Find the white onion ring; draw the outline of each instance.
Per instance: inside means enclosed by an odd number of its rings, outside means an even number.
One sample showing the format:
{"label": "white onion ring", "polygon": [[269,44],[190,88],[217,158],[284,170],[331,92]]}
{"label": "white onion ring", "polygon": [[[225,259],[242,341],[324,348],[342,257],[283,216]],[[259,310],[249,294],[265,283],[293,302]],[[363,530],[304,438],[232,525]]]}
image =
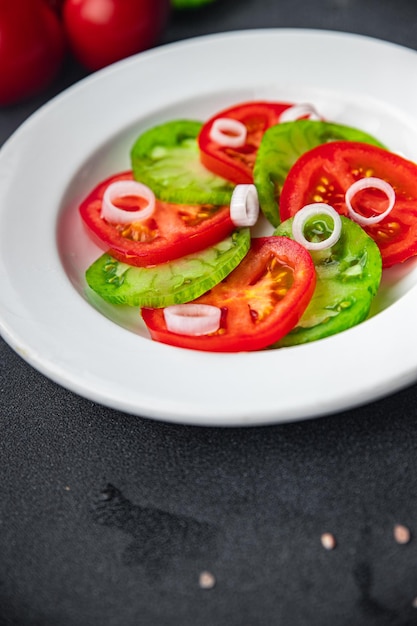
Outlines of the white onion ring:
{"label": "white onion ring", "polygon": [[256,187],[252,184],[241,184],[236,186],[231,197],[230,208],[230,216],[232,221],[236,227],[244,227],[253,226],[257,221],[259,214],[259,201]]}
{"label": "white onion ring", "polygon": [[279,123],[285,122],[296,121],[300,119],[305,118],[312,120],[321,120],[320,116],[316,110],[311,104],[296,104],[289,107],[282,112],[279,117]]}
{"label": "white onion ring", "polygon": [[[391,211],[394,206],[396,197],[394,189],[387,181],[374,177],[366,177],[357,181],[350,186],[346,192],[345,199],[350,218],[363,226],[366,225],[371,225],[382,221]],[[369,188],[373,188],[378,189],[387,195],[388,202],[388,207],[384,212],[368,217],[358,214],[353,208],[351,202],[353,197],[360,191]]]}
{"label": "white onion ring", "polygon": [[[334,208],[324,203],[314,203],[305,206],[296,213],[293,219],[292,229],[292,233],[295,240],[309,250],[323,250],[329,248],[337,243],[341,234],[342,224],[340,216]],[[312,242],[306,239],[304,235],[304,226],[310,218],[324,214],[332,218],[333,222],[333,231],[328,238],[320,242]]]}
{"label": "white onion ring", "polygon": [[[111,223],[122,224],[128,224],[144,220],[148,218],[153,214],[155,207],[155,196],[151,189],[141,183],[131,180],[122,180],[111,183],[105,190],[102,201],[101,217]],[[137,211],[129,211],[116,206],[113,202],[116,198],[125,197],[128,196],[136,196],[144,199],[148,202],[143,208]]]}
{"label": "white onion ring", "polygon": [[231,118],[217,118],[213,123],[210,130],[210,139],[218,144],[222,146],[236,148],[241,147],[245,144],[247,135],[247,127],[241,122]]}
{"label": "white onion ring", "polygon": [[163,309],[164,318],[168,330],[177,334],[196,336],[206,335],[217,331],[220,325],[221,309],[215,306],[203,304],[186,303],[182,304],[169,306]]}

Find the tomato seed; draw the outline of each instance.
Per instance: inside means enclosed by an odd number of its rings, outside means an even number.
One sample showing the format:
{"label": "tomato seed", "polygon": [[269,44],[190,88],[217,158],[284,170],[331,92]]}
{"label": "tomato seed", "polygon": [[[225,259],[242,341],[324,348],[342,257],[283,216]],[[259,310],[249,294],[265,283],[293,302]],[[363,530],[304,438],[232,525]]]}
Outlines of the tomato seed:
{"label": "tomato seed", "polygon": [[330,533],[323,533],[321,536],[321,542],[323,547],[327,550],[333,550],[336,546],[336,541],[334,536]]}
{"label": "tomato seed", "polygon": [[203,589],[210,589],[214,587],[216,583],[215,577],[211,573],[207,571],[204,571],[200,573],[199,580],[199,586]]}
{"label": "tomato seed", "polygon": [[406,544],[410,541],[411,537],[411,536],[410,532],[408,528],[402,525],[398,524],[397,523],[394,527],[394,537],[396,542],[400,544]]}

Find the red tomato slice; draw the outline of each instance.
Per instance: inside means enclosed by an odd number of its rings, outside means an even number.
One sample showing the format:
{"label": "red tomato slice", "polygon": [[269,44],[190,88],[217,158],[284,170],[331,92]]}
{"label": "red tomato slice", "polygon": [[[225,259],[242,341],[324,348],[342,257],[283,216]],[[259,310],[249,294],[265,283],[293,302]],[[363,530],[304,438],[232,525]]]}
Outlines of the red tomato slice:
{"label": "red tomato slice", "polygon": [[[204,124],[199,136],[200,160],[212,172],[237,184],[253,183],[252,173],[258,149],[264,133],[268,128],[278,123],[281,113],[293,104],[256,101],[237,105],[219,112]],[[212,140],[210,134],[213,123],[220,118],[229,118],[237,120],[245,125],[247,129],[247,137],[245,145],[239,148],[234,148],[222,146]]]}
{"label": "red tomato slice", "polygon": [[[324,202],[331,205],[342,215],[348,215],[345,199],[345,193],[352,183],[362,178],[371,176],[386,180],[393,188],[396,195],[395,204],[390,214],[377,224],[363,226],[364,230],[374,239],[380,250],[384,268],[403,261],[417,254],[417,165],[393,153],[378,147],[362,143],[341,141],[320,145],[301,156],[291,169],[284,183],[280,199],[280,214],[282,222],[292,216],[305,205],[316,202]],[[366,215],[382,211],[386,199],[374,190],[361,192],[359,203],[354,209]]]}
{"label": "red tomato slice", "polygon": [[111,224],[101,217],[101,208],[104,191],[110,183],[119,180],[133,180],[132,172],[128,171],[111,177],[100,183],[80,205],[80,214],[92,237],[99,246],[118,260],[136,266],[147,266],[160,264],[204,249],[217,243],[229,235],[236,228],[230,217],[229,206],[218,207],[210,205],[192,206],[156,201],[156,207],[152,216],[140,223],[124,225]]}
{"label": "red tomato slice", "polygon": [[286,335],[298,322],[313,294],[316,281],[315,269],[310,254],[298,243],[285,237],[272,237],[254,239],[250,250],[239,266],[223,281],[208,292],[192,302],[213,305],[222,309],[221,322],[219,330],[209,335],[197,336],[181,335],[169,331],[166,326],[162,309],[142,308],[142,316],[153,339],[161,342],[180,347],[206,351],[229,352],[258,350],[268,347]]}

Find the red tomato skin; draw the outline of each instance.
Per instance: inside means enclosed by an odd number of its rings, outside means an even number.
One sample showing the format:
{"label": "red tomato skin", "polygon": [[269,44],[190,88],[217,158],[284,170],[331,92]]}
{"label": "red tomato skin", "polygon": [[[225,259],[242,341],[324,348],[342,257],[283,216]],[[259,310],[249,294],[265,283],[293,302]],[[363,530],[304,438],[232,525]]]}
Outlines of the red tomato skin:
{"label": "red tomato skin", "polygon": [[[270,346],[287,334],[297,324],[312,298],[316,283],[316,272],[311,256],[306,249],[296,242],[288,238],[271,236],[253,239],[251,249],[238,267],[225,280],[193,302],[219,306],[222,310],[221,330],[216,333],[197,337],[173,333],[167,329],[164,318],[163,309],[142,308],[142,317],[153,340],[178,347],[203,351],[222,352],[235,352],[260,350]],[[294,270],[293,283],[283,298],[277,302],[268,315],[258,323],[251,317],[249,300],[244,297],[239,297],[245,290],[249,291],[258,278],[263,275],[266,267],[273,256]],[[269,298],[267,289],[265,299]]]}
{"label": "red tomato skin", "polygon": [[62,12],[62,10],[63,0],[43,0],[60,16]]}
{"label": "red tomato skin", "polygon": [[170,0],[64,0],[63,10],[63,19],[73,53],[80,63],[90,70],[94,71],[127,57],[147,49],[156,44],[168,21],[170,14]]}
{"label": "red tomato skin", "polygon": [[[256,101],[242,103],[221,111],[208,120],[203,126],[199,136],[200,160],[209,170],[236,184],[253,184],[253,177],[252,172],[257,150],[259,146],[264,132],[270,127],[278,123],[281,113],[292,105],[288,103],[279,103],[264,101]],[[245,145],[240,148],[231,148],[219,145],[210,138],[211,127],[216,120],[224,117],[230,118],[242,122],[247,128],[247,140]]]}
{"label": "red tomato skin", "polygon": [[0,105],[10,105],[32,96],[48,86],[56,76],[62,64],[66,50],[66,40],[63,28],[55,12],[42,0],[0,0]]}
{"label": "red tomato skin", "polygon": [[374,176],[387,181],[394,189],[396,196],[394,207],[389,215],[377,224],[362,227],[377,244],[381,253],[383,267],[387,268],[402,262],[417,254],[417,165],[392,152],[372,145],[351,141],[335,141],[317,147],[303,154],[292,167],[283,186],[280,198],[280,214],[282,222],[292,216],[305,205],[314,202],[325,202],[331,205],[342,215],[349,216],[344,197],[349,186],[357,180],[366,176]]}
{"label": "red tomato skin", "polygon": [[104,192],[107,186],[111,183],[118,180],[133,180],[133,175],[130,170],[110,177],[97,185],[83,201],[80,205],[79,209],[81,217],[89,235],[98,246],[118,260],[131,265],[144,267],[157,265],[190,254],[200,251],[217,243],[231,234],[236,228],[231,219],[229,206],[218,207],[215,213],[197,226],[186,226],[178,214],[182,209],[184,205],[173,205],[156,200],[155,212],[149,221],[154,222],[158,225],[158,236],[150,242],[136,242],[121,235],[112,224],[101,218],[101,205]]}

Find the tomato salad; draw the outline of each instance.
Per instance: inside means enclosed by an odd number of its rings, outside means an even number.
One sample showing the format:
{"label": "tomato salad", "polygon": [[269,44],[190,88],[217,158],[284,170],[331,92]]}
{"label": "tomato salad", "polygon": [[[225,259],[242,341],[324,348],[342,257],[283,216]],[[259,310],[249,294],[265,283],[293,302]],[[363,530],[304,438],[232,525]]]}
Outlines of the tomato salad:
{"label": "tomato salad", "polygon": [[[352,327],[368,318],[384,269],[417,255],[417,164],[389,151],[378,139],[359,129],[327,120],[310,104],[256,101],[241,103],[215,113],[205,122],[180,118],[147,129],[136,139],[131,150],[131,169],[99,182],[80,205],[80,215],[90,235],[104,252],[86,271],[87,286],[111,304],[137,307],[152,339],[178,347],[215,352],[231,352],[281,348],[322,339]],[[260,219],[269,224],[269,236],[254,236],[254,228]]]}

